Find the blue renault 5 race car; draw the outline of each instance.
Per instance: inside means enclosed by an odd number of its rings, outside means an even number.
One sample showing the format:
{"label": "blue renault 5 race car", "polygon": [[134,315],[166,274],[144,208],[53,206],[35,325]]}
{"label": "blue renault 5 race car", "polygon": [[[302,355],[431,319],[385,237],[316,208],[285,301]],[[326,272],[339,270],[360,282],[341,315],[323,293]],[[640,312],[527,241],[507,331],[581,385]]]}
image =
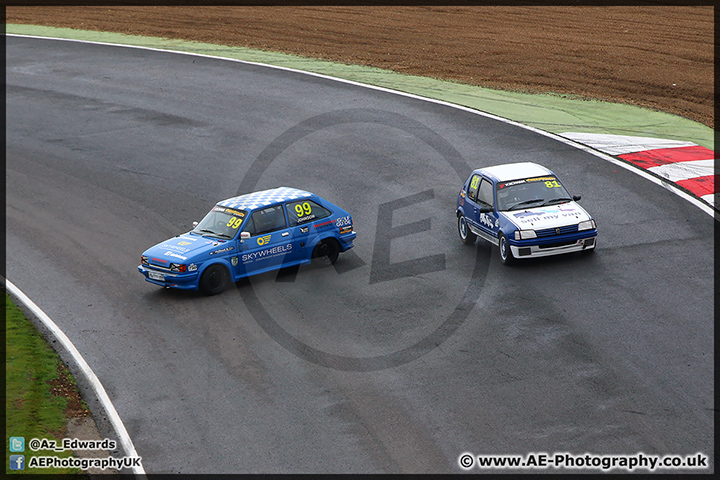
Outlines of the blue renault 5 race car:
{"label": "blue renault 5 race car", "polygon": [[148,282],[168,288],[200,290],[209,295],[221,293],[230,282],[235,282],[244,277],[283,268],[306,264],[317,258],[335,263],[340,253],[352,248],[356,236],[351,215],[341,208],[309,192],[292,188],[283,187],[238,196],[218,202],[211,210],[191,231],[167,240],[144,251],[138,269]]}
{"label": "blue renault 5 race car", "polygon": [[577,202],[581,196],[571,196],[554,173],[545,167],[529,162],[524,162],[481,168],[473,171],[466,181],[458,195],[456,212],[459,237],[466,244],[473,244],[477,236],[499,247],[502,264],[511,264],[515,259],[546,256],[579,251],[593,252],[596,247],[597,230],[595,221]]}

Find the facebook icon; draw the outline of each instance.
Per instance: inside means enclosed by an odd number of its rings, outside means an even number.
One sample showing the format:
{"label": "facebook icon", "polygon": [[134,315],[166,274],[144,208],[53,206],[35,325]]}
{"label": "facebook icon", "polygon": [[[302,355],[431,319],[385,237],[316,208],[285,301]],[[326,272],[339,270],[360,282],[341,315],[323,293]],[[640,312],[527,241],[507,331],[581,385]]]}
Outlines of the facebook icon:
{"label": "facebook icon", "polygon": [[13,470],[24,470],[25,466],[25,459],[24,455],[11,455],[10,458],[10,469]]}

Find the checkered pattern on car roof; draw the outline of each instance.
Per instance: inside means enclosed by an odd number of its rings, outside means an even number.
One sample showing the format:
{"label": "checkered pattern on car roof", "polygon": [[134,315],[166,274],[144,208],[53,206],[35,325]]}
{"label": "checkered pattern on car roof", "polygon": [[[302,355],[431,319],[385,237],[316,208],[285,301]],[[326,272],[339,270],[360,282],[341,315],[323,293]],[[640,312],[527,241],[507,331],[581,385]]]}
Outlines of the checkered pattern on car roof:
{"label": "checkered pattern on car roof", "polygon": [[304,198],[312,196],[312,193],[294,188],[283,187],[255,192],[231,198],[218,202],[218,205],[231,208],[248,210],[273,204],[279,202]]}

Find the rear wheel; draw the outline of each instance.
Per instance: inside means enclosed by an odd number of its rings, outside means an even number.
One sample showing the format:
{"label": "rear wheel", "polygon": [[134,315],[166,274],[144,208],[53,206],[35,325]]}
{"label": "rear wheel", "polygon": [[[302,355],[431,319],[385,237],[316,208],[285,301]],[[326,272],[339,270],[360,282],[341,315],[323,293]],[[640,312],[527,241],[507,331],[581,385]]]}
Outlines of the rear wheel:
{"label": "rear wheel", "polygon": [[465,219],[464,215],[460,214],[458,217],[458,232],[460,237],[463,242],[468,245],[473,244],[476,240],[477,236],[473,233],[470,230]]}
{"label": "rear wheel", "polygon": [[511,265],[515,259],[513,255],[508,241],[506,237],[502,234],[500,234],[499,241],[499,245],[500,259],[504,265]]}
{"label": "rear wheel", "polygon": [[320,265],[327,264],[334,264],[338,259],[340,251],[340,247],[336,241],[331,239],[326,239],[317,244],[313,251],[312,255],[313,263]]}
{"label": "rear wheel", "polygon": [[212,265],[205,270],[200,280],[200,288],[206,295],[215,295],[224,291],[229,283],[229,275],[226,268],[224,266],[216,264],[217,265]]}

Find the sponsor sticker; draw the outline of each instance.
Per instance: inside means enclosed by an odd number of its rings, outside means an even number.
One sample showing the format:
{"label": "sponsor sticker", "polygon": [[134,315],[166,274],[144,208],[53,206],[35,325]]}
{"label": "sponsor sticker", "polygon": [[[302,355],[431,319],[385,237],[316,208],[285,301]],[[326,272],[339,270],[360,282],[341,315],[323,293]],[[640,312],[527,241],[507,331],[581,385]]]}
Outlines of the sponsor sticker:
{"label": "sponsor sticker", "polygon": [[292,251],[292,244],[286,244],[277,246],[263,250],[242,255],[242,263],[248,263],[266,258],[271,258],[280,255],[285,255]]}
{"label": "sponsor sticker", "polygon": [[336,226],[341,227],[352,225],[352,220],[350,216],[346,216],[342,217],[339,217],[335,222]]}
{"label": "sponsor sticker", "polygon": [[[166,249],[176,250],[182,253],[186,253],[190,250],[189,249],[178,245],[165,243],[159,246]],[[180,242],[184,244],[189,244],[189,242]]]}
{"label": "sponsor sticker", "polygon": [[245,212],[228,208],[226,210],[225,208],[225,213],[227,213],[236,216],[241,217],[241,218],[245,216]]}
{"label": "sponsor sticker", "polygon": [[234,250],[236,248],[233,246],[229,246],[222,249],[211,252],[210,251],[210,255],[213,255],[222,253]]}
{"label": "sponsor sticker", "polygon": [[334,224],[335,220],[334,220],[330,219],[332,220],[327,220],[327,221],[316,224],[313,225],[313,228],[318,229],[328,228],[332,226]]}
{"label": "sponsor sticker", "polygon": [[488,226],[489,228],[493,228],[494,226],[494,219],[490,215],[483,213],[480,216],[480,224],[484,224]]}
{"label": "sponsor sticker", "polygon": [[501,189],[509,186],[517,185],[521,184],[526,183],[526,180],[518,180],[516,181],[508,182],[501,184],[497,185],[499,186],[497,187]]}
{"label": "sponsor sticker", "polygon": [[311,214],[301,217],[300,216],[297,220],[298,223],[301,223],[315,219],[317,217],[313,214]]}
{"label": "sponsor sticker", "polygon": [[243,218],[246,214],[246,212],[229,208],[220,206],[215,206],[212,210],[212,211],[228,213],[229,214]]}

